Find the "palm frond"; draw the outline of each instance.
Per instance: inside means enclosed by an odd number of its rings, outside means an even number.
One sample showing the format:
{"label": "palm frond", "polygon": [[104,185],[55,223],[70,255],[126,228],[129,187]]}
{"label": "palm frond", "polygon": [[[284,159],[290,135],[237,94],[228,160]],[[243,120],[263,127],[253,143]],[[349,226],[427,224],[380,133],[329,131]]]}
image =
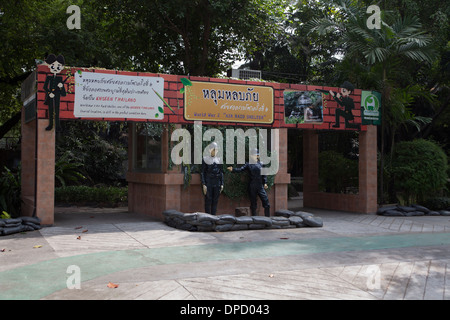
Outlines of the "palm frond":
{"label": "palm frond", "polygon": [[427,52],[418,48],[416,49],[412,49],[405,51],[400,51],[399,53],[411,59],[412,60],[420,62],[423,61],[427,62],[431,62],[433,59],[430,53]]}
{"label": "palm frond", "polygon": [[381,47],[376,47],[374,48],[368,48],[364,53],[365,58],[366,58],[368,63],[372,65],[377,63],[381,63],[387,60],[391,53],[388,49]]}
{"label": "palm frond", "polygon": [[423,125],[431,123],[432,119],[433,118],[428,117],[416,116],[412,117],[414,118],[406,119],[403,124],[405,127],[412,126],[418,131],[420,132],[422,128],[422,124]]}
{"label": "palm frond", "polygon": [[392,28],[398,37],[401,38],[407,37],[412,34],[415,34],[419,32],[423,31],[422,26],[417,16],[406,16],[403,18],[399,17],[392,25]]}
{"label": "palm frond", "polygon": [[332,32],[343,32],[343,28],[341,24],[335,22],[327,18],[314,18],[305,25],[310,29],[309,33],[317,32],[320,35],[325,35]]}

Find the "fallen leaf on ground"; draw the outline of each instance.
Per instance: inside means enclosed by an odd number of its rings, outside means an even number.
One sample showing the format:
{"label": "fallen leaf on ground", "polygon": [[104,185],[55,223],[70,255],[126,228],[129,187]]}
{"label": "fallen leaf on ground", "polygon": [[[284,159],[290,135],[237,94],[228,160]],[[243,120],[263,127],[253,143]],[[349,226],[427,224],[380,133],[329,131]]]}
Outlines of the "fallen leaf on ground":
{"label": "fallen leaf on ground", "polygon": [[33,248],[40,248],[43,246],[41,245],[37,245],[33,246]]}
{"label": "fallen leaf on ground", "polygon": [[107,286],[109,288],[116,288],[120,285],[116,284],[115,284],[111,282],[109,282]]}

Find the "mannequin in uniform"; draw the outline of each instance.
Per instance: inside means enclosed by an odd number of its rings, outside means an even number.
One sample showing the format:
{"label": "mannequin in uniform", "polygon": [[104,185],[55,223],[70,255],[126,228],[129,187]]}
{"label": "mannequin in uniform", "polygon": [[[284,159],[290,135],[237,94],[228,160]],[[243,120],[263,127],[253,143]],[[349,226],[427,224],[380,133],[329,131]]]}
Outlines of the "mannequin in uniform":
{"label": "mannequin in uniform", "polygon": [[267,178],[265,175],[261,175],[261,170],[263,166],[259,160],[259,152],[257,149],[253,149],[250,155],[251,159],[251,163],[245,163],[242,167],[238,168],[228,167],[227,169],[231,172],[236,172],[238,173],[247,170],[250,178],[249,183],[248,189],[251,203],[250,208],[253,216],[257,215],[256,211],[257,205],[257,195],[261,200],[264,208],[264,212],[265,216],[270,217],[270,206],[266,190],[268,188],[267,183]]}
{"label": "mannequin in uniform", "polygon": [[56,57],[54,54],[50,54],[46,59],[46,63],[47,63],[52,74],[46,77],[44,85],[44,89],[46,93],[46,98],[44,104],[48,106],[49,120],[49,124],[46,130],[48,131],[53,129],[53,123],[55,119],[56,131],[61,131],[59,116],[60,112],[60,97],[66,96],[66,91],[64,86],[64,82],[61,76],[57,76],[64,68],[65,62],[64,57],[60,55]]}
{"label": "mannequin in uniform", "polygon": [[210,155],[203,157],[201,173],[201,180],[203,192],[205,196],[205,212],[214,215],[216,214],[217,207],[219,196],[223,189],[223,166],[221,161],[219,157],[217,157],[217,145],[214,141],[210,146]]}

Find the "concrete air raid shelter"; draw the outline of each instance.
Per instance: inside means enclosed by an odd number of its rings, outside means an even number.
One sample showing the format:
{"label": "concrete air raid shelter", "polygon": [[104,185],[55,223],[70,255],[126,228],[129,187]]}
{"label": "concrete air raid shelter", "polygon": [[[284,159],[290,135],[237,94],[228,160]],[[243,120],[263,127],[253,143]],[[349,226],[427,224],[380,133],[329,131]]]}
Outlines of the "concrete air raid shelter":
{"label": "concrete air raid shelter", "polygon": [[[44,225],[54,225],[55,149],[55,137],[58,133],[59,121],[67,120],[98,121],[125,121],[129,123],[128,171],[126,175],[129,190],[128,201],[129,211],[141,213],[163,219],[162,212],[167,209],[175,209],[184,212],[202,212],[204,199],[200,186],[200,174],[192,174],[189,188],[184,188],[184,174],[171,158],[171,148],[178,140],[174,141],[173,134],[177,129],[198,124],[210,128],[221,126],[250,129],[254,128],[267,129],[274,153],[278,155],[277,170],[273,184],[268,194],[272,212],[281,209],[287,209],[288,189],[291,178],[287,168],[288,156],[288,129],[303,130],[303,191],[304,207],[308,207],[364,213],[377,211],[377,143],[376,116],[379,112],[380,104],[375,93],[353,88],[352,84],[345,81],[339,88],[308,85],[250,81],[227,79],[67,67],[57,71],[53,70],[47,64],[41,64],[24,82],[22,88],[23,111],[22,116],[22,215],[39,217]],[[320,192],[318,168],[318,132],[333,130],[346,130],[359,131],[359,190],[357,194],[343,194]],[[148,141],[143,124],[151,122],[167,124],[156,144]],[[217,213],[233,213],[236,207],[248,206],[248,200],[233,201],[221,195]]]}

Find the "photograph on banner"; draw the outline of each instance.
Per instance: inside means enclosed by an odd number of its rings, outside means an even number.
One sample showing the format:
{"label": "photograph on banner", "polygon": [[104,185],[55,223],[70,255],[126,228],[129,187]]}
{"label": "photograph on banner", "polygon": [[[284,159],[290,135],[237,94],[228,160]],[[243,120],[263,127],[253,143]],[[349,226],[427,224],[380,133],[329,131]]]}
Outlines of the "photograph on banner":
{"label": "photograph on banner", "polygon": [[285,122],[287,124],[299,124],[308,123],[319,124],[323,122],[323,102],[322,93],[318,91],[284,91]]}
{"label": "photograph on banner", "polygon": [[79,70],[75,75],[75,85],[74,116],[78,118],[114,118],[125,119],[123,118],[162,120],[164,119],[164,79],[160,77],[147,77],[111,74],[96,72],[88,72]]}
{"label": "photograph on banner", "polygon": [[274,120],[274,92],[272,87],[242,85],[219,83],[191,81],[189,86],[186,86],[184,92],[185,103],[184,110],[184,118],[187,120],[201,121],[236,122],[264,124],[271,124]]}

